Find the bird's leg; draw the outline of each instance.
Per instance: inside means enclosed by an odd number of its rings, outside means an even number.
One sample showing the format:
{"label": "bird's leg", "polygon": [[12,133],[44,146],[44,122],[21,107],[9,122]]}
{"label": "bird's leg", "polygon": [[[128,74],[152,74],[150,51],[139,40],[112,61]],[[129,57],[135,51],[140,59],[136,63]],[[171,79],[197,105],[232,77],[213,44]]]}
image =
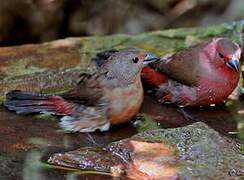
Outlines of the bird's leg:
{"label": "bird's leg", "polygon": [[88,137],[88,138],[93,144],[98,146],[99,145],[98,142],[97,144],[95,140],[90,133],[86,133]]}
{"label": "bird's leg", "polygon": [[183,107],[178,106],[178,107],[177,111],[181,114],[182,114],[184,118],[188,121],[192,121],[197,122],[199,121],[193,117],[182,108]]}

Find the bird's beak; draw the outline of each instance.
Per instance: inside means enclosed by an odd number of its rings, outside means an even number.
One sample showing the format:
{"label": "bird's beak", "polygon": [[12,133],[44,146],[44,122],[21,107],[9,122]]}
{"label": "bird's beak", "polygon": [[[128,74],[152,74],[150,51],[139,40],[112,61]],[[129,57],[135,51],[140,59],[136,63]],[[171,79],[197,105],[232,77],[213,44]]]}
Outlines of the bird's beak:
{"label": "bird's beak", "polygon": [[154,55],[150,53],[146,53],[143,63],[145,65],[146,65],[159,59],[160,58],[158,58]]}
{"label": "bird's beak", "polygon": [[233,69],[237,72],[241,71],[240,70],[240,66],[239,61],[235,59],[233,59],[229,60],[226,64],[228,64],[226,65]]}

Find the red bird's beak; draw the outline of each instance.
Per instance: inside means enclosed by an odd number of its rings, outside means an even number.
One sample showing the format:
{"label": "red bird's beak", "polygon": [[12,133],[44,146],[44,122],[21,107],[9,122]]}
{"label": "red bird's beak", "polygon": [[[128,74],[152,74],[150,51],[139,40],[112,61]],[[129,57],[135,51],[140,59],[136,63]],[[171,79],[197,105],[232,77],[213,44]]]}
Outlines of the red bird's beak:
{"label": "red bird's beak", "polygon": [[240,66],[239,61],[235,59],[232,59],[230,60],[226,63],[228,67],[229,67],[237,72],[241,71],[240,70]]}
{"label": "red bird's beak", "polygon": [[146,65],[159,59],[160,58],[158,58],[154,55],[150,53],[146,53],[143,63],[145,65]]}

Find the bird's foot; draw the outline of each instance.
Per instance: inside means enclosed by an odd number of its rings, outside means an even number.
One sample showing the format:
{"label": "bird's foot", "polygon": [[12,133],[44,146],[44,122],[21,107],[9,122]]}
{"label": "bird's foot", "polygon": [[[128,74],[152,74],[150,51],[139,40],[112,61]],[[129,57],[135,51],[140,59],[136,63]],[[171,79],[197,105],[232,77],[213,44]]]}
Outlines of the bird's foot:
{"label": "bird's foot", "polygon": [[176,110],[181,114],[182,114],[184,118],[188,121],[192,121],[197,122],[199,121],[185,111],[182,107],[180,107]]}
{"label": "bird's foot", "polygon": [[86,133],[89,141],[91,141],[93,145],[99,146],[99,145],[95,140],[92,135],[88,132],[89,133]]}

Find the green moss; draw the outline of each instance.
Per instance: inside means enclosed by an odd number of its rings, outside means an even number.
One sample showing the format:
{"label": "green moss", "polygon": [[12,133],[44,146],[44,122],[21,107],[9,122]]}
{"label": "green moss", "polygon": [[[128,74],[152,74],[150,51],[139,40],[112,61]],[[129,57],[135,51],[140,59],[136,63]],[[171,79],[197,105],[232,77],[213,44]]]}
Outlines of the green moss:
{"label": "green moss", "polygon": [[70,86],[65,86],[67,87],[64,86],[62,87],[50,87],[46,89],[41,90],[40,93],[42,94],[49,95],[53,95],[53,94],[57,95],[62,94],[71,88]]}
{"label": "green moss", "polygon": [[5,102],[6,97],[3,95],[2,97],[0,94],[0,104],[3,104],[4,100]]}
{"label": "green moss", "polygon": [[42,113],[44,114],[39,114],[34,117],[38,118],[36,119],[51,121],[49,120],[54,121],[58,119],[56,118],[51,114],[53,113]]}
{"label": "green moss", "polygon": [[148,115],[144,113],[138,115],[138,120],[133,123],[135,124],[133,124],[135,128],[136,128],[138,132],[143,132],[149,130],[151,130],[160,129],[160,128],[157,123],[158,122],[156,122]]}
{"label": "green moss", "polygon": [[233,106],[233,101],[231,100],[226,100],[225,103],[224,103],[226,107],[230,107]]}
{"label": "green moss", "polygon": [[40,69],[36,67],[32,66],[30,66],[30,65],[32,61],[32,59],[27,57],[25,58],[20,59],[17,61],[15,61],[6,67],[6,74],[9,76],[18,76],[28,74],[32,74],[36,72],[40,72],[44,71],[44,69]]}

